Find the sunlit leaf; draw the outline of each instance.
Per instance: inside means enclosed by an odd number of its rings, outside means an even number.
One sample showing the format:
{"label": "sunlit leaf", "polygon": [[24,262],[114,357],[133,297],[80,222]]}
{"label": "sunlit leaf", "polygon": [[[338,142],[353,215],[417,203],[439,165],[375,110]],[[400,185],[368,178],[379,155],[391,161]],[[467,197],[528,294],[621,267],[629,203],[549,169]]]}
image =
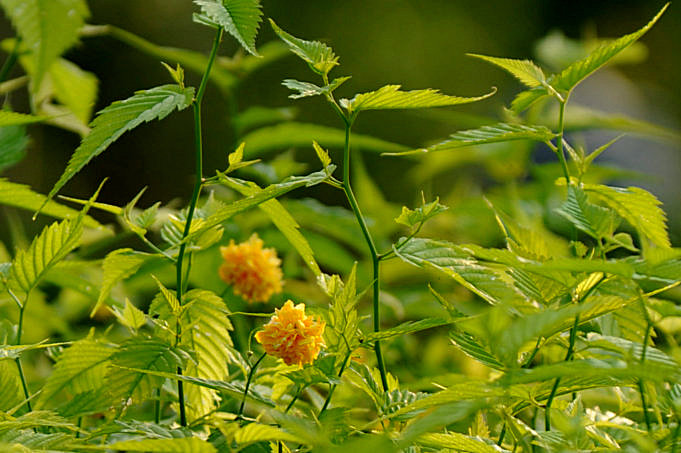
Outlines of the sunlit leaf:
{"label": "sunlit leaf", "polygon": [[524,84],[531,88],[541,86],[546,83],[545,76],[542,70],[534,62],[527,60],[520,60],[505,58],[494,57],[476,54],[467,54],[470,56],[484,60],[496,65],[506,70]]}
{"label": "sunlit leaf", "polygon": [[338,64],[338,58],[330,47],[318,41],[307,41],[293,36],[283,30],[270,18],[270,24],[277,35],[284,41],[291,51],[308,63],[311,69],[320,74],[325,75]]}
{"label": "sunlit leaf", "polygon": [[258,55],[255,45],[255,41],[261,20],[262,16],[261,6],[259,0],[194,0],[194,3],[201,7],[201,11],[209,20],[222,27],[230,34],[249,52],[254,55]]}

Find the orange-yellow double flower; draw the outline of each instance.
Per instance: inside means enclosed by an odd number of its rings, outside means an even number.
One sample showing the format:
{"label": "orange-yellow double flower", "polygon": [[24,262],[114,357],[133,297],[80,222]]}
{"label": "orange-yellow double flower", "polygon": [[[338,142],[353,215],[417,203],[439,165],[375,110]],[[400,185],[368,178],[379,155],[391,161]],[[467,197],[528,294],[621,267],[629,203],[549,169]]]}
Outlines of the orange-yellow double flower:
{"label": "orange-yellow double flower", "polygon": [[259,331],[255,335],[256,340],[263,346],[267,354],[283,359],[287,365],[297,364],[299,366],[314,362],[324,344],[322,335],[325,327],[325,323],[305,314],[305,304],[294,305],[292,301],[288,300],[281,309],[277,309],[269,322]]}
{"label": "orange-yellow double flower", "polygon": [[271,248],[263,248],[263,241],[254,233],[248,241],[236,245],[232,239],[227,247],[219,247],[224,261],[219,270],[220,279],[233,286],[233,292],[249,302],[267,302],[273,294],[282,292],[282,279],[283,275],[280,267],[281,261],[277,256],[275,250]]}

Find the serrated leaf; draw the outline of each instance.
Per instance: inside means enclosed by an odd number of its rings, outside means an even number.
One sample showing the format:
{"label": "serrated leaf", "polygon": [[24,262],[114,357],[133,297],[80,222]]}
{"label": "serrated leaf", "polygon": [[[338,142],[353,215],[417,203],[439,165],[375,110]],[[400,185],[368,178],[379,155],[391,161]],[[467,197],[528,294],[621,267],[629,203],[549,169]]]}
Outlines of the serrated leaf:
{"label": "serrated leaf", "polygon": [[593,204],[588,201],[585,192],[581,188],[571,184],[568,187],[568,193],[567,200],[555,211],[568,220],[577,228],[596,239],[600,239],[613,231],[616,226],[613,214],[610,210]]}
{"label": "serrated leaf", "polygon": [[145,313],[136,307],[126,298],[125,305],[122,310],[116,307],[113,310],[116,316],[123,325],[130,328],[135,331],[146,324],[147,319]]}
{"label": "serrated leaf", "polygon": [[[192,352],[194,360],[188,363],[184,370],[184,374],[204,379],[215,380],[225,380],[228,375],[228,364],[236,362],[230,348],[233,344],[229,332],[232,328],[229,316],[229,312],[223,300],[210,291],[195,289],[186,293],[183,298],[183,303],[179,317],[170,311],[168,305],[155,299],[149,312],[159,315],[159,321],[166,322],[173,330],[178,321],[181,329],[181,333],[179,345]],[[186,390],[189,414],[191,419],[200,417],[213,410],[218,399],[215,391],[205,388],[192,385],[187,385]],[[169,341],[174,340],[174,335],[170,335]]]}
{"label": "serrated leaf", "polygon": [[173,347],[158,339],[134,337],[123,342],[110,358],[112,364],[109,368],[104,381],[108,391],[119,404],[119,410],[124,411],[126,405],[133,401],[142,401],[150,397],[154,389],[162,385],[164,379],[133,371],[134,369],[151,370],[166,372],[171,372],[182,366],[188,358],[187,354],[181,350]]}
{"label": "serrated leaf", "polygon": [[[49,216],[65,219],[74,219],[78,217],[79,213],[78,211],[60,204],[51,200],[48,203],[45,196],[34,191],[27,185],[12,182],[4,178],[0,178],[0,204],[21,208],[31,211],[35,211],[42,205],[44,205],[42,213]],[[85,216],[83,222],[85,226],[92,228],[103,228],[102,225],[90,216]]]}
{"label": "serrated leaf", "polygon": [[632,225],[637,231],[639,235],[650,240],[653,244],[663,247],[671,247],[667,229],[665,212],[660,208],[661,202],[651,193],[643,189],[636,187],[621,188],[599,185],[585,184],[584,190],[592,194],[599,200],[615,211],[619,215]]}
{"label": "serrated leaf", "polygon": [[22,403],[24,400],[24,396],[19,376],[17,370],[16,364],[8,361],[0,361],[0,411],[6,412]]}
{"label": "serrated leaf", "polygon": [[429,219],[447,210],[449,207],[439,204],[439,197],[434,201],[429,203],[425,203],[421,206],[413,210],[403,206],[401,214],[394,221],[411,228],[423,223]]}
{"label": "serrated leaf", "polygon": [[498,446],[488,444],[479,438],[474,437],[450,431],[446,433],[431,433],[425,434],[416,439],[418,443],[427,447],[445,449],[451,449],[457,451],[472,453],[497,453],[505,451]]}
{"label": "serrated leaf", "polygon": [[379,341],[428,329],[445,325],[450,324],[450,321],[440,318],[425,318],[415,321],[408,321],[391,328],[381,330],[377,332],[372,332],[366,335],[362,339],[363,343]]}
{"label": "serrated leaf", "polygon": [[29,139],[26,133],[26,127],[19,125],[14,126],[8,126],[0,127],[0,172],[18,163],[25,157]]}
{"label": "serrated leaf", "polygon": [[104,259],[102,265],[103,276],[102,280],[102,284],[95,307],[91,311],[90,316],[94,316],[108,298],[112,290],[117,283],[129,277],[138,271],[142,264],[154,258],[154,256],[127,248],[111,251]]}
{"label": "serrated leaf", "polygon": [[102,449],[120,451],[150,453],[216,453],[217,451],[213,445],[206,441],[196,437],[188,438],[156,439],[132,440],[128,440],[116,442],[102,447]]}
{"label": "serrated leaf", "polygon": [[204,232],[213,227],[217,226],[234,215],[245,210],[255,207],[271,199],[278,197],[295,189],[302,187],[309,187],[320,183],[328,178],[327,171],[318,171],[302,177],[294,176],[288,178],[280,183],[271,185],[244,198],[228,204],[220,204],[216,210],[211,215],[207,216],[201,224],[191,231],[187,239],[188,240]]}
{"label": "serrated leaf", "polygon": [[269,441],[286,441],[295,442],[299,440],[298,437],[283,430],[277,427],[269,425],[265,425],[257,423],[252,423],[240,429],[234,434],[234,440],[242,447],[258,442]]}
{"label": "serrated leaf", "polygon": [[500,370],[505,370],[506,366],[496,357],[489,347],[484,344],[471,334],[456,327],[451,330],[449,335],[451,340],[466,354],[483,364],[493,369]]}
{"label": "serrated leaf", "polygon": [[289,98],[294,99],[298,99],[311,96],[324,95],[331,93],[343,83],[350,79],[350,77],[341,77],[335,79],[325,86],[321,87],[309,82],[303,82],[292,79],[285,79],[281,84],[294,91],[298,92],[290,95]]}
{"label": "serrated leaf", "polygon": [[[266,213],[275,225],[293,246],[316,277],[320,275],[321,271],[315,259],[313,251],[304,235],[299,230],[300,227],[296,221],[278,200],[274,199],[270,199],[258,205],[259,209]],[[255,183],[250,183],[232,178],[227,178],[222,181],[231,188],[246,196],[252,196],[262,191]]]}
{"label": "serrated leaf", "polygon": [[654,18],[643,27],[635,32],[624,36],[611,42],[603,44],[584,58],[572,64],[565,69],[549,81],[549,82],[555,89],[569,91],[591,74],[607,63],[620,52],[628,47],[644,35],[657,21],[665,11],[670,4],[666,4],[656,15]]}
{"label": "serrated leaf", "polygon": [[389,154],[387,155],[405,155],[450,150],[468,146],[510,141],[515,140],[530,140],[542,142],[550,141],[556,135],[547,128],[543,126],[529,126],[518,124],[499,123],[494,125],[484,126],[476,129],[461,131],[451,135],[449,139],[426,148],[406,152]]}
{"label": "serrated leaf", "polygon": [[511,110],[515,113],[520,113],[527,109],[535,103],[549,94],[548,89],[541,87],[543,88],[536,88],[521,92],[514,98],[511,104]]}
{"label": "serrated leaf", "polygon": [[275,32],[286,44],[292,52],[308,63],[311,69],[322,75],[326,75],[334,66],[338,65],[338,58],[330,47],[318,41],[308,41],[294,37],[280,28],[271,18],[270,23]]}
{"label": "serrated leaf", "polygon": [[262,16],[261,6],[259,0],[194,0],[194,3],[200,6],[202,13],[212,22],[222,27],[238,41],[251,55],[259,56],[255,46],[255,42]]}
{"label": "serrated leaf", "polygon": [[446,95],[441,93],[437,90],[429,89],[406,91],[400,91],[400,85],[387,85],[377,90],[370,92],[358,94],[351,99],[341,99],[340,103],[350,114],[366,110],[400,109],[423,108],[448,106],[471,103],[485,99],[496,93],[496,88],[489,93],[478,97],[462,97]]}
{"label": "serrated leaf", "polygon": [[43,76],[57,58],[77,41],[79,32],[89,14],[87,4],[82,0],[0,0],[0,4],[12,22],[23,42],[30,50],[35,61],[35,68],[33,85],[35,92],[39,87]]}
{"label": "serrated leaf", "polygon": [[53,370],[43,388],[36,405],[38,409],[54,405],[55,399],[62,391],[67,390],[74,394],[92,391],[100,388],[110,366],[110,359],[115,349],[109,345],[89,339],[75,342],[61,353]]}
{"label": "serrated leaf", "polygon": [[82,223],[78,220],[67,220],[60,222],[55,222],[44,229],[33,241],[28,249],[19,251],[13,259],[9,285],[14,285],[27,294],[51,268],[64,258],[79,245],[82,232]]}
{"label": "serrated leaf", "polygon": [[[269,152],[280,151],[293,147],[307,147],[315,139],[322,147],[342,149],[345,142],[345,134],[343,130],[314,124],[289,122],[273,126],[260,128],[243,137],[243,141],[248,142],[248,147],[245,151],[245,158],[259,157]],[[365,135],[352,133],[352,144],[354,149],[360,149],[375,152],[402,152],[409,149],[405,146],[393,143],[377,138]]]}
{"label": "serrated leaf", "polygon": [[476,54],[467,54],[470,56],[481,59],[496,65],[506,70],[524,84],[531,88],[542,86],[546,83],[545,76],[542,70],[533,62],[529,60],[519,60],[515,59],[494,57]]}
{"label": "serrated leaf", "polygon": [[143,123],[157,119],[161,120],[177,109],[181,110],[189,106],[193,102],[194,88],[188,88],[182,89],[175,85],[164,85],[147,90],[137,92],[134,96],[122,101],[116,101],[101,111],[90,125],[92,130],[83,140],[72,156],[63,174],[48,195],[48,201],[77,173],[91,160],[104,151],[125,132],[133,129]]}

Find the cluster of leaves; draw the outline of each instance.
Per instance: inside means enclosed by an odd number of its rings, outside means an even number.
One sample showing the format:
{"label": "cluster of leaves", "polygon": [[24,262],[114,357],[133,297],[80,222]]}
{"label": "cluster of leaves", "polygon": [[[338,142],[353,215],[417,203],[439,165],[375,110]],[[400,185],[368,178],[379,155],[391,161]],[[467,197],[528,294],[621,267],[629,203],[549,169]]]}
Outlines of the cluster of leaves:
{"label": "cluster of leaves", "polygon": [[[532,61],[474,55],[509,72],[528,88],[513,100],[506,121],[457,132],[442,142],[417,150],[350,131],[361,111],[441,107],[477,102],[492,96],[458,97],[430,89],[405,91],[393,84],[336,101],[335,94],[350,77],[328,78],[340,60],[327,44],[296,38],[269,20],[279,40],[255,49],[262,14],[259,0],[196,0],[195,22],[217,31],[211,55],[159,46],[115,27],[85,25],[89,13],[84,0],[0,1],[19,36],[7,43],[9,69],[17,60],[27,75],[0,85],[14,90],[28,83],[32,114],[0,111],[0,171],[25,157],[28,124],[42,122],[81,134],[83,139],[47,197],[6,179],[0,179],[0,204],[60,218],[12,255],[0,249],[0,340],[0,449],[4,451],[131,451],[150,452],[317,451],[490,451],[652,450],[677,451],[681,429],[681,378],[676,345],[681,252],[670,245],[665,214],[655,196],[641,188],[606,186],[607,174],[593,162],[614,140],[590,152],[571,145],[565,133],[580,128],[572,108],[608,128],[660,131],[635,120],[610,120],[603,114],[566,105],[575,86],[640,39],[662,15],[666,7],[640,30],[597,47],[550,76]],[[206,179],[199,163],[194,195],[186,210],[159,202],[140,210],[143,191],[124,207],[98,201],[99,190],[88,201],[63,197],[83,207],[77,211],[53,198],[87,164],[136,127],[192,106],[197,120],[197,154],[201,163],[200,109],[206,83],[213,83],[229,103],[243,78],[290,51],[304,61],[321,83],[284,79],[293,99],[319,96],[340,116],[345,130],[295,121],[291,109],[255,107],[235,114],[230,123],[240,144],[227,158],[227,168]],[[326,322],[325,348],[313,365],[287,367],[274,358],[252,361],[251,337],[257,325],[248,315],[265,315],[230,292],[217,277],[218,246],[231,238],[248,237],[255,229],[283,255],[288,297],[301,301]],[[60,56],[80,37],[107,34],[175,66],[166,65],[175,83],[140,91],[101,110],[91,122],[97,79]],[[364,167],[358,150],[412,157],[416,182],[469,163],[481,164],[501,182],[486,198],[460,193],[436,200],[400,209],[384,199]],[[321,183],[344,191],[350,209],[326,206],[315,199],[277,199]],[[268,153],[297,147],[314,148],[322,168],[305,176],[291,176],[303,166],[285,152],[263,163]],[[249,56],[216,57],[224,30],[240,43]],[[559,164],[530,165],[530,153],[538,143],[555,152]],[[343,177],[338,179],[328,149],[343,149]],[[205,75],[197,88],[185,86],[184,68]],[[118,227],[103,226],[94,211],[115,217]],[[90,314],[86,330],[70,324]],[[446,351],[435,367],[426,355]],[[536,177],[522,184],[515,180],[532,170]],[[391,309],[381,324],[378,308]],[[372,314],[363,305],[372,293]],[[501,154],[507,168],[494,167]],[[360,197],[356,199],[350,180],[351,173]],[[471,225],[460,224],[464,210]],[[134,247],[120,247],[134,237]]]}

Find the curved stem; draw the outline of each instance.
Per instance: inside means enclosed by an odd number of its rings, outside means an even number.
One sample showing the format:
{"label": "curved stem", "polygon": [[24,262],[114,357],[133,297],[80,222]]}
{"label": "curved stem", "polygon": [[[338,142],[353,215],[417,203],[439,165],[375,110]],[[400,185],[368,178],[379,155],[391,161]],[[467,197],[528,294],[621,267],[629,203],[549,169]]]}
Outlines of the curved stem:
{"label": "curved stem", "polygon": [[[343,188],[349,203],[361,229],[370,251],[373,267],[373,327],[375,332],[380,331],[380,304],[379,300],[380,292],[380,260],[374,242],[364,218],[361,212],[351,186],[350,179],[350,131],[354,118],[345,118],[345,140],[343,170]],[[380,372],[383,390],[388,391],[387,375],[379,341],[375,341],[375,350],[378,366]]]}
{"label": "curved stem", "polygon": [[565,109],[567,101],[567,97],[564,101],[560,101],[558,130],[558,145],[556,151],[558,157],[566,180],[566,185],[570,185],[570,180],[568,167],[564,152],[563,135],[564,137],[564,125]]}
{"label": "curved stem", "polygon": [[237,419],[241,418],[244,410],[246,399],[251,382],[257,368],[266,355],[266,353],[263,353],[256,362],[251,368],[248,375],[243,397],[237,416]]}
{"label": "curved stem", "polygon": [[[189,234],[193,217],[198,200],[202,183],[203,168],[202,147],[201,114],[201,104],[211,69],[215,60],[219,46],[223,31],[221,27],[217,30],[206,69],[205,70],[194,100],[193,104],[195,139],[195,167],[196,173],[193,191],[188,211],[177,261],[176,268],[176,291],[178,300],[182,305],[183,283],[183,262],[187,244],[186,239]],[[178,381],[178,394],[180,410],[180,425],[187,426],[183,381]],[[178,317],[176,328],[176,335],[181,336],[181,325]],[[182,375],[182,370],[178,366],[178,374]]]}
{"label": "curved stem", "polygon": [[286,414],[293,406],[298,399],[301,393],[301,390],[296,387],[296,392],[294,396],[285,409],[284,413]]}
{"label": "curved stem", "polygon": [[[15,360],[22,385],[23,390],[26,401],[26,406],[29,412],[33,411],[30,401],[30,395],[25,377],[23,370],[20,357],[17,357]],[[17,330],[16,343],[17,346],[21,345],[21,341],[23,329],[24,314],[26,305],[28,301],[29,294],[27,292],[26,298],[23,304],[20,304],[20,310]]]}
{"label": "curved stem", "polygon": [[19,53],[19,47],[21,42],[21,38],[16,38],[14,46],[9,56],[0,69],[0,82],[4,82],[7,78],[11,70],[15,64],[17,60]]}

